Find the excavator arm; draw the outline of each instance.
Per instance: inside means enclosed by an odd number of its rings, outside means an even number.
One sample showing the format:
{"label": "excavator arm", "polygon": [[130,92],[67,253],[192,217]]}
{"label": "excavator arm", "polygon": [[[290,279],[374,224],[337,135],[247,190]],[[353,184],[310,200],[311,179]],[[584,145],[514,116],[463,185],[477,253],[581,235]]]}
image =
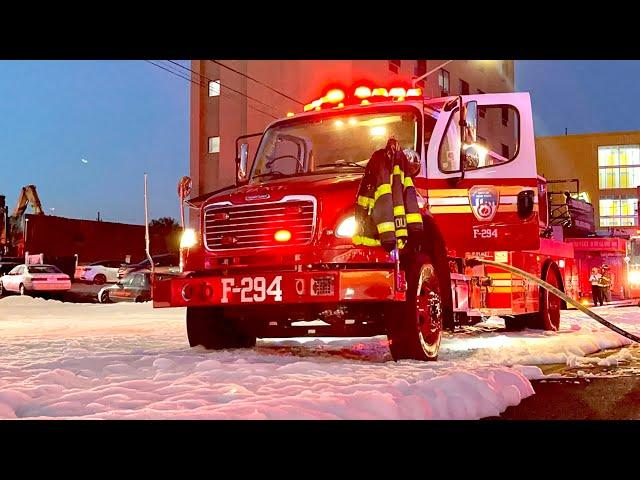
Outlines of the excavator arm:
{"label": "excavator arm", "polygon": [[30,202],[35,214],[44,214],[42,207],[35,185],[28,185],[21,188],[21,191],[19,195],[17,204],[12,215],[15,221],[19,219],[25,214],[28,205]]}

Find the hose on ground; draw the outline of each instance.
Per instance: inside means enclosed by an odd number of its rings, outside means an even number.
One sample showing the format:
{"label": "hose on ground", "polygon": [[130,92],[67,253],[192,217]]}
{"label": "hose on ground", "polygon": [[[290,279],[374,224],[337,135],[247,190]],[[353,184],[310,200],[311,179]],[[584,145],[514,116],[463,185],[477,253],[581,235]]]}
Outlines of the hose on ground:
{"label": "hose on ground", "polygon": [[560,290],[532,274],[511,265],[498,262],[491,260],[475,258],[465,260],[468,267],[480,264],[490,265],[520,276],[536,284],[557,296],[566,302],[574,306],[579,310],[606,327],[623,336],[637,343],[640,343],[640,337],[624,330],[608,321],[590,310],[579,302],[573,299]]}

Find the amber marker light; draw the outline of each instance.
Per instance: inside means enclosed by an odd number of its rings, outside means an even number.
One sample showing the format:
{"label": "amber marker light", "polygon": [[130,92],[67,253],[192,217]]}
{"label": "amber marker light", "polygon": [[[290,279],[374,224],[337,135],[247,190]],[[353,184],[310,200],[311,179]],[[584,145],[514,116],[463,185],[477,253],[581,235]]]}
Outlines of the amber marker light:
{"label": "amber marker light", "polygon": [[291,238],[291,232],[288,230],[283,229],[276,231],[274,235],[274,239],[279,242],[286,242],[290,240]]}

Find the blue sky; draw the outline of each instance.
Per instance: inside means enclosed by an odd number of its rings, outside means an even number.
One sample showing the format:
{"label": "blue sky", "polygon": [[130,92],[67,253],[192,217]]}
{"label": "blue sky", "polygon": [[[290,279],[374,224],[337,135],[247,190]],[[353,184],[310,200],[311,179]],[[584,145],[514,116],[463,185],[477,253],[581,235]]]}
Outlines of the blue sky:
{"label": "blue sky", "polygon": [[176,188],[178,177],[189,173],[189,82],[167,73],[143,61],[0,61],[0,193],[6,195],[9,207],[13,209],[20,186],[35,183],[46,212],[68,217],[95,219],[99,210],[103,219],[131,223],[143,223],[143,173],[149,171],[149,193],[152,218],[167,215],[179,218]]}
{"label": "blue sky", "polygon": [[[143,172],[149,171],[151,218],[168,215],[178,218],[176,184],[179,177],[189,173],[189,83],[143,61],[0,61],[0,194],[6,194],[9,206],[13,208],[18,190],[22,185],[33,184],[37,186],[46,212],[69,217],[95,219],[99,210],[104,220],[143,223]],[[516,90],[532,92],[536,135],[563,134],[566,127],[570,133],[640,129],[640,120],[636,112],[640,107],[640,61],[517,61],[516,66]]]}

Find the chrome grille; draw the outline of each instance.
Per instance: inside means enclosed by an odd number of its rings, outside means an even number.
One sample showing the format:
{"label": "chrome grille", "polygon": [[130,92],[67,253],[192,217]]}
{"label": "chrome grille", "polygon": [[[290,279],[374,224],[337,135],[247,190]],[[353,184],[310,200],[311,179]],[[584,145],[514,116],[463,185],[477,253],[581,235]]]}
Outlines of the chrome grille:
{"label": "chrome grille", "polygon": [[[314,231],[316,212],[316,203],[313,197],[285,197],[284,201],[267,203],[238,205],[224,204],[214,204],[205,208],[205,234],[206,248],[210,250],[228,250],[241,248],[304,245],[311,243]],[[274,233],[282,228],[291,231],[291,241],[281,243],[274,240]]]}

